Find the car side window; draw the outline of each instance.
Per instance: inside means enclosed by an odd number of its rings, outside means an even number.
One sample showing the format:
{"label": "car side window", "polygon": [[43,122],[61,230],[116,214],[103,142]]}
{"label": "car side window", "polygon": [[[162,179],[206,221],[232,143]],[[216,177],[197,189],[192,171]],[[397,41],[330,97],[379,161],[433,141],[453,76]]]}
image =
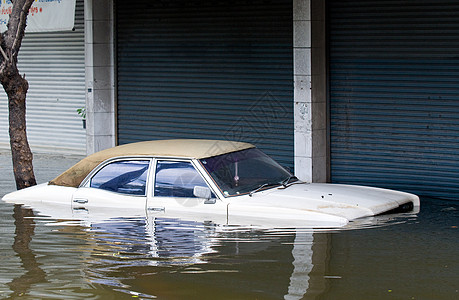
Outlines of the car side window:
{"label": "car side window", "polygon": [[[195,198],[194,191],[195,186],[208,187],[206,183],[198,172],[190,162],[176,161],[164,161],[157,161],[155,181],[154,196],[171,197],[180,197]],[[213,193],[211,197],[215,197]]]}
{"label": "car side window", "polygon": [[105,166],[93,176],[90,182],[90,187],[102,189],[123,194],[145,196],[146,192],[146,187],[147,177],[150,161],[148,160],[137,160],[135,161],[119,161],[111,163]]}

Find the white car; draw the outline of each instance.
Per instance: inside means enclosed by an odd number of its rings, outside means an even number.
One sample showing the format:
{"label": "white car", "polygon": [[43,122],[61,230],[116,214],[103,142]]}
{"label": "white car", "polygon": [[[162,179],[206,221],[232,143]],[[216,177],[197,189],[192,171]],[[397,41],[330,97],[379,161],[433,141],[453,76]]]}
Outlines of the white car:
{"label": "white car", "polygon": [[122,145],[90,155],[50,182],[10,193],[3,197],[3,201],[42,207],[69,207],[74,215],[92,212],[109,212],[121,216],[131,214],[141,215],[170,216],[203,221],[211,221],[226,225],[285,227],[340,227],[352,220],[391,212],[408,211],[419,208],[420,202],[418,196],[408,193],[378,188],[348,185],[310,183],[302,182],[261,151],[248,143],[212,140],[184,140],[149,141]]}

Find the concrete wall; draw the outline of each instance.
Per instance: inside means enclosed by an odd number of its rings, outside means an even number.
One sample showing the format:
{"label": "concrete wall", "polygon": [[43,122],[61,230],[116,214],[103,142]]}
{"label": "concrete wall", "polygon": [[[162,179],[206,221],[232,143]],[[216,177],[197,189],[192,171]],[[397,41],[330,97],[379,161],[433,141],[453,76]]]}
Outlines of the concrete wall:
{"label": "concrete wall", "polygon": [[[326,85],[325,50],[325,5],[323,0],[293,0],[294,51],[294,114],[295,166],[296,174],[300,179],[310,182],[324,182],[328,180],[328,155]],[[115,68],[114,21],[113,0],[85,0],[86,44],[87,142],[87,153],[91,153],[116,145],[116,117]]]}
{"label": "concrete wall", "polygon": [[86,89],[87,131],[87,153],[90,154],[114,146],[116,141],[115,136],[116,128],[115,105],[115,92],[114,31],[113,0],[85,0],[85,49]]}

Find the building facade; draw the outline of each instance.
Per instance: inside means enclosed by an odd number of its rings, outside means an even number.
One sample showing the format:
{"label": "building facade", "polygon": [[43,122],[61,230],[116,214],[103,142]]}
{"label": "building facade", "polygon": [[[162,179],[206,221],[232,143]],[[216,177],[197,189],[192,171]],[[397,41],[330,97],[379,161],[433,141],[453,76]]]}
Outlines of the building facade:
{"label": "building facade", "polygon": [[[84,48],[84,63],[79,62],[86,75],[68,81],[80,86],[78,107],[82,105],[80,95],[86,99],[87,128],[71,134],[79,139],[80,153],[92,153],[118,144],[153,139],[184,138],[201,138],[239,140],[254,143],[305,181],[362,184],[404,190],[425,196],[456,199],[458,194],[459,146],[459,4],[453,0],[386,1],[326,0],[211,1],[207,2],[173,0],[157,1],[86,0],[84,6],[84,39],[75,43]],[[75,113],[75,107],[69,109],[72,126],[81,121]],[[32,121],[29,125],[29,133],[37,125]],[[29,110],[29,116],[32,120],[37,111]],[[67,123],[52,116],[60,124]],[[60,140],[53,142],[58,147]]]}

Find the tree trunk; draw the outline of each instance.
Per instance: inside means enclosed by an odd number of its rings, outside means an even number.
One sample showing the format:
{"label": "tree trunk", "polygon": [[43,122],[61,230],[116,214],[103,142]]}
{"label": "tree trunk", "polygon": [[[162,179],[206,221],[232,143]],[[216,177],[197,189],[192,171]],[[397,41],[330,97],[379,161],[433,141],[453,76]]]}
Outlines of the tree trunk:
{"label": "tree trunk", "polygon": [[26,95],[28,88],[28,82],[24,78],[20,76],[17,66],[17,59],[19,50],[21,45],[25,30],[27,17],[31,6],[34,0],[14,0],[13,3],[12,11],[9,17],[8,28],[1,36],[0,41],[0,62],[0,81],[8,97],[9,107],[9,127],[10,143],[12,154],[13,168],[17,189],[25,188],[36,184],[32,163],[33,156],[28,143],[26,131]]}
{"label": "tree trunk", "polygon": [[32,162],[33,156],[27,140],[26,127],[26,95],[28,88],[28,82],[24,78],[20,76],[17,70],[9,70],[8,75],[2,78],[2,84],[8,96],[9,106],[9,129],[11,152],[12,154],[13,168],[17,189],[25,188],[36,184]]}

